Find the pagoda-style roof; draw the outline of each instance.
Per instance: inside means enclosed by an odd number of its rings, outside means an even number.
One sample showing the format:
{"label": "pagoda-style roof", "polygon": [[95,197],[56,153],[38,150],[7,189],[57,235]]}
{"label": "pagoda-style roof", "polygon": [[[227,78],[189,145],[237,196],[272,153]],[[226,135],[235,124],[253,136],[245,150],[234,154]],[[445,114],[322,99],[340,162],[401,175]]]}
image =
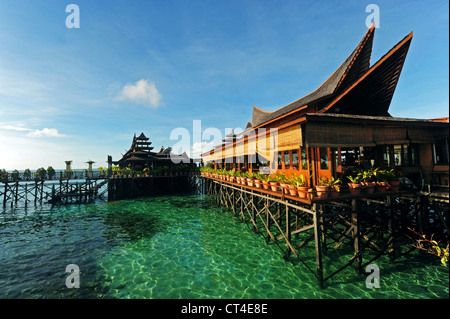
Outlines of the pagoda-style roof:
{"label": "pagoda-style roof", "polygon": [[375,28],[373,23],[351,54],[347,58],[326,81],[313,92],[273,112],[267,112],[253,106],[252,128],[256,128],[300,111],[304,113],[314,110],[321,113],[326,112],[381,116],[389,116],[388,110],[412,37],[412,32],[394,47],[374,65],[370,68],[370,60]]}

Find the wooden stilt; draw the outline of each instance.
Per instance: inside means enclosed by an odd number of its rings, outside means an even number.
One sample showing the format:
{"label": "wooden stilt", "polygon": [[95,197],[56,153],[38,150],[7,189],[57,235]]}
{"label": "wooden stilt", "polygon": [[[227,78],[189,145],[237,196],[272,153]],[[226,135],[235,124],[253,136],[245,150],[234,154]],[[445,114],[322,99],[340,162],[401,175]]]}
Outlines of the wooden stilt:
{"label": "wooden stilt", "polygon": [[286,221],[286,235],[287,239],[286,252],[286,257],[289,258],[291,253],[290,245],[291,241],[291,226],[290,215],[289,206],[286,205],[285,207]]}
{"label": "wooden stilt", "polygon": [[393,224],[393,213],[391,200],[391,196],[389,195],[385,198],[386,204],[386,208],[388,219],[388,226],[389,242],[388,253],[390,261],[391,262],[393,262],[395,258],[395,238]]}
{"label": "wooden stilt", "polygon": [[317,204],[315,203],[314,202],[313,207],[314,231],[315,246],[316,260],[316,274],[320,288],[323,288],[324,283],[323,280],[323,269],[322,258],[321,239],[320,212],[317,208]]}
{"label": "wooden stilt", "polygon": [[355,264],[356,262],[355,267],[359,275],[361,273],[361,269],[362,259],[360,248],[360,231],[359,227],[358,210],[358,202],[356,199],[352,199],[352,205],[351,218],[352,230],[354,243],[355,257],[356,255]]}

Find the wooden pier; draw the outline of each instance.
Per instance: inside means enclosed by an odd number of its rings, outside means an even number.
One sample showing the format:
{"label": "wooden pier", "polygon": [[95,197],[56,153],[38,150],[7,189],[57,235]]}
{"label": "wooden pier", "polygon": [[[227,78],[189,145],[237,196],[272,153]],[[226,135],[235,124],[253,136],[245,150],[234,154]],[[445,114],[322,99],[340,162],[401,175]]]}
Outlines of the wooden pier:
{"label": "wooden pier", "polygon": [[154,176],[148,176],[137,174],[122,176],[96,174],[92,174],[88,176],[78,176],[74,175],[69,178],[24,180],[4,180],[0,181],[0,202],[3,206],[10,205],[12,206],[20,204],[26,206],[32,204],[36,205],[44,203],[69,203],[94,200],[100,198],[104,198],[110,201],[131,198],[168,194],[191,192],[199,188],[199,176],[194,173],[189,172],[170,175]]}
{"label": "wooden pier", "polygon": [[[274,192],[214,178],[203,178],[203,186],[205,193],[211,195],[217,204],[227,207],[244,222],[249,223],[255,231],[264,236],[268,243],[274,243],[285,251],[285,258],[297,260],[316,276],[320,287],[323,287],[325,282],[352,265],[358,274],[362,274],[366,266],[374,262],[380,257],[387,254],[392,262],[414,249],[409,245],[403,245],[403,235],[411,225],[423,227],[424,223],[422,212],[416,194],[406,191],[394,192],[390,191],[368,194],[353,195],[349,194],[336,197],[303,199],[296,196],[285,195],[281,192]],[[333,265],[334,272],[328,270],[338,249],[344,247],[352,249],[348,259],[343,265]]]}

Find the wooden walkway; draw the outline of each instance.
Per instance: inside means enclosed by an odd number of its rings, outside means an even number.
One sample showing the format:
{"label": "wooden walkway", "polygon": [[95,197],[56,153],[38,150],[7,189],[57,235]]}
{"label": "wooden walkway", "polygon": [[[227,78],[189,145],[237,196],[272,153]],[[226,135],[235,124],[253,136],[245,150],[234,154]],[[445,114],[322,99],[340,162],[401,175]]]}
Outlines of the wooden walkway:
{"label": "wooden walkway", "polygon": [[57,203],[68,203],[86,201],[104,197],[111,201],[122,199],[165,194],[180,193],[200,188],[198,175],[188,174],[169,176],[138,176],[114,177],[98,176],[93,178],[81,179],[42,180],[28,181],[6,181],[0,182],[0,200],[3,206],[22,204],[26,207],[31,203],[35,205],[46,202],[54,204]]}
{"label": "wooden walkway", "polygon": [[[413,249],[408,249],[402,253],[401,234],[411,221],[411,214],[417,202],[415,194],[404,191],[354,195],[350,194],[336,197],[305,199],[276,192],[211,178],[203,178],[205,193],[211,195],[215,202],[229,209],[244,222],[250,223],[253,229],[265,237],[268,243],[274,243],[285,251],[285,258],[298,260],[316,276],[320,287],[327,281],[352,265],[358,274],[362,274],[364,268],[383,255],[388,255],[392,262]],[[353,251],[346,263],[338,266],[334,264],[332,252],[344,247]],[[327,256],[327,262],[323,261]]]}

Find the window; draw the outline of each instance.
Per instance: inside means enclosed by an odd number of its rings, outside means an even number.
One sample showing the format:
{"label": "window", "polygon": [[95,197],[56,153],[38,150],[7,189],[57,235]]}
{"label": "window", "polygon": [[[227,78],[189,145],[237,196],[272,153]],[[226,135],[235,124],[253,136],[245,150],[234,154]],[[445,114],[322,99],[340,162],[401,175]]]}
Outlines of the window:
{"label": "window", "polygon": [[442,138],[444,139],[437,140],[433,145],[433,158],[434,164],[449,164],[449,153],[448,138]]}
{"label": "window", "polygon": [[298,158],[298,150],[293,150],[292,153],[292,164],[294,168],[298,168],[299,163]]}
{"label": "window", "polygon": [[328,170],[329,166],[328,159],[328,152],[327,148],[321,148],[319,149],[320,165],[320,169],[323,170]]}
{"label": "window", "polygon": [[278,169],[282,169],[282,153],[280,152],[279,151],[277,155],[278,163]]}
{"label": "window", "polygon": [[290,160],[289,151],[284,151],[284,157],[285,169],[288,169],[290,166]]}
{"label": "window", "polygon": [[406,144],[402,144],[400,145],[394,145],[394,155],[395,165],[398,166],[410,166],[419,165],[419,156],[418,149],[417,145],[413,144],[410,145]]}
{"label": "window", "polygon": [[307,150],[306,148],[302,148],[301,151],[301,167],[303,170],[307,170],[308,167],[307,162]]}
{"label": "window", "polygon": [[383,166],[386,167],[390,167],[390,146],[386,145],[387,146],[383,146]]}

